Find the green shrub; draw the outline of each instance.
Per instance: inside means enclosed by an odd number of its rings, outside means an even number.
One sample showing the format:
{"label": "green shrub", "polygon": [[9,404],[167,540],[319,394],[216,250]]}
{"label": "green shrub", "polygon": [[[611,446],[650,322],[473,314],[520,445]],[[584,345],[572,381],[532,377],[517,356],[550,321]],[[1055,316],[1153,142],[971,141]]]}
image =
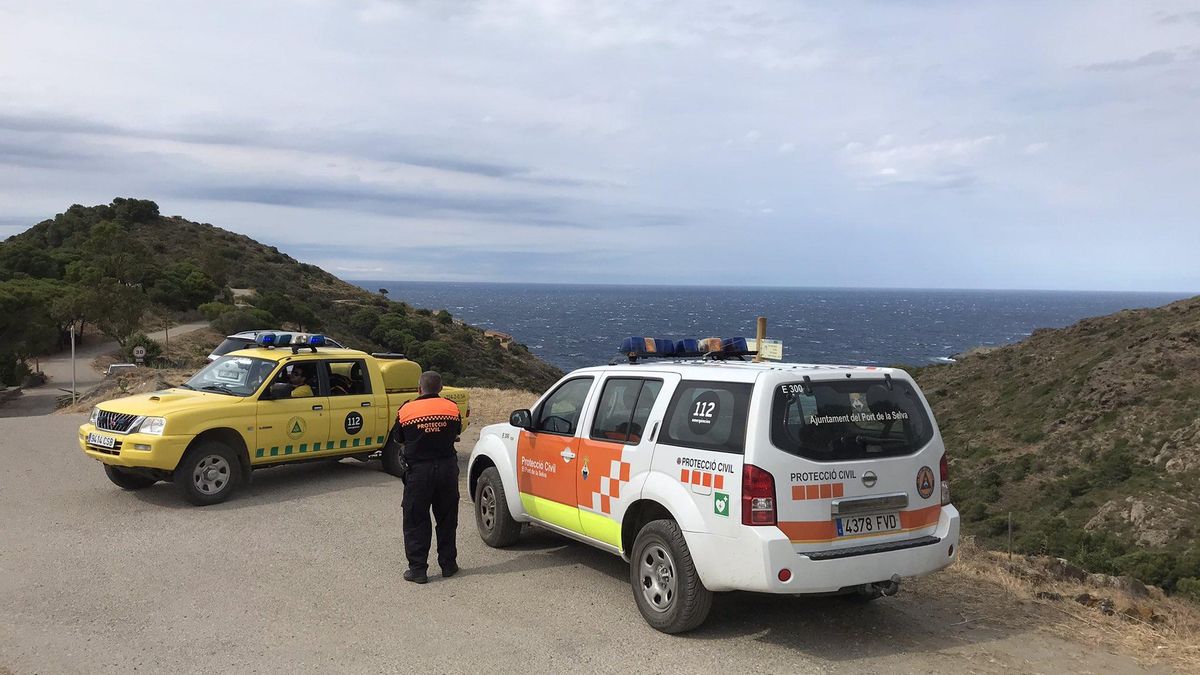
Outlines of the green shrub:
{"label": "green shrub", "polygon": [[437,311],[436,317],[437,321],[441,324],[446,325],[450,325],[453,321],[451,313],[444,309]]}
{"label": "green shrub", "polygon": [[1200,578],[1188,577],[1179,580],[1176,585],[1176,591],[1178,595],[1194,602],[1200,603]]}
{"label": "green shrub", "polygon": [[236,309],[232,304],[228,304],[221,302],[211,302],[198,305],[198,311],[210,322],[227,312]]}
{"label": "green shrub", "polygon": [[231,334],[247,330],[276,328],[276,319],[269,313],[263,310],[255,308],[236,308],[222,314],[210,322],[213,328],[225,334]]}
{"label": "green shrub", "polygon": [[145,349],[145,354],[143,357],[143,363],[150,364],[154,362],[162,355],[162,348],[161,344],[142,333],[136,333],[129,338],[123,348],[123,355],[130,362],[137,361],[134,352],[135,348],[140,346]]}

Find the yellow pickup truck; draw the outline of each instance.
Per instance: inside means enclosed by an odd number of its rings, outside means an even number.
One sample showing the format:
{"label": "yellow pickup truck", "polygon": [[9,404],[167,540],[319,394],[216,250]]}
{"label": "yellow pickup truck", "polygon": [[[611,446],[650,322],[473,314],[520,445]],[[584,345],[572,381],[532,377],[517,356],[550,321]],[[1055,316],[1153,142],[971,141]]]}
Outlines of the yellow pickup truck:
{"label": "yellow pickup truck", "polygon": [[[223,502],[250,479],[252,470],[294,462],[357,457],[364,460],[379,452],[386,471],[398,473],[398,445],[385,443],[400,405],[416,397],[420,365],[399,355],[371,354],[355,350],[325,347],[322,336],[267,334],[256,347],[233,352],[211,362],[180,387],[107,401],[93,409],[90,420],[79,428],[78,443],[85,454],[101,462],[111,482],[128,491],[146,488],[160,480],[173,482],[182,497],[196,506]],[[440,394],[458,404],[465,428],[469,418],[468,391],[447,386]]]}

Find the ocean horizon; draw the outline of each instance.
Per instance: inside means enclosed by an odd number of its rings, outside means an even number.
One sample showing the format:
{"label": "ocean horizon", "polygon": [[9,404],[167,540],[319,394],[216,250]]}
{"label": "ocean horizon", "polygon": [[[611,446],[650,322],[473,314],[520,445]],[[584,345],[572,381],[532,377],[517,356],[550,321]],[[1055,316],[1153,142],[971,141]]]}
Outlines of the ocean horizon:
{"label": "ocean horizon", "polygon": [[768,317],[768,337],[784,341],[784,361],[796,362],[916,366],[953,361],[954,356],[976,347],[1000,346],[1022,340],[1037,329],[1063,327],[1081,319],[1122,310],[1160,306],[1195,294],[1168,292],[855,288],[801,288],[758,286],[535,284],[504,282],[445,282],[374,280],[347,280],[367,290],[387,289],[389,298],[434,311],[444,309],[469,324],[510,334],[537,356],[565,370],[609,362],[624,337],[639,336],[668,338],[754,336],[756,316]]}

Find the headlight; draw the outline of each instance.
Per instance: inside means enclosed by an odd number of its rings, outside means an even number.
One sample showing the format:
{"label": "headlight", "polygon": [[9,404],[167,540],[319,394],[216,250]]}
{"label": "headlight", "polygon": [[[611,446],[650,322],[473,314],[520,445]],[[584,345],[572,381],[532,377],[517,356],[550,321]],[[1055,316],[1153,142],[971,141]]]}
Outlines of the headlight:
{"label": "headlight", "polygon": [[145,417],[141,423],[139,429],[140,433],[155,435],[163,435],[165,426],[165,418],[159,417]]}
{"label": "headlight", "polygon": [[100,412],[99,407],[93,407],[90,415],[89,422],[90,424],[95,425],[98,423],[98,419]]}

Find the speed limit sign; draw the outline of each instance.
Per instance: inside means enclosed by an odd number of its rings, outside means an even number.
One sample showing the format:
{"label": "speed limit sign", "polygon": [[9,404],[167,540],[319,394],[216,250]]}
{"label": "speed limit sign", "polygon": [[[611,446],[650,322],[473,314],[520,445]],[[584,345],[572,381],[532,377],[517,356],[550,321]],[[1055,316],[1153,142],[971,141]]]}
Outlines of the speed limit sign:
{"label": "speed limit sign", "polygon": [[139,345],[135,346],[132,352],[134,357],[140,362],[146,355],[146,347]]}

